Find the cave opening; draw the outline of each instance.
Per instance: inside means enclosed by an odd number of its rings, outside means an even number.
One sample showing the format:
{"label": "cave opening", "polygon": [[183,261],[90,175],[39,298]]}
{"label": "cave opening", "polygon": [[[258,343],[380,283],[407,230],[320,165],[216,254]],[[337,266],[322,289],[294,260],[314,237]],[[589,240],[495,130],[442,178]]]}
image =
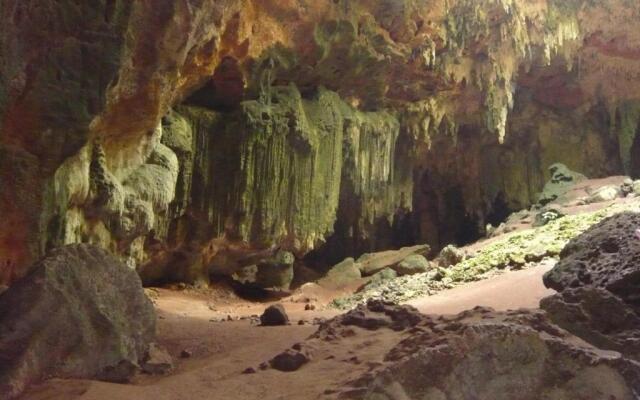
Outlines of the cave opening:
{"label": "cave opening", "polygon": [[629,168],[629,174],[632,179],[640,179],[640,122],[639,122],[635,132],[634,140],[630,149]]}
{"label": "cave opening", "polygon": [[485,223],[494,226],[498,226],[502,223],[506,221],[510,214],[514,211],[509,206],[506,200],[505,192],[499,192],[495,198],[491,206],[489,213],[487,214]]}
{"label": "cave opening", "polygon": [[184,100],[183,104],[188,105],[207,108],[213,110],[225,112],[232,111],[237,108],[244,99],[245,95],[245,84],[243,74],[237,60],[229,56],[225,56],[215,70],[213,76],[201,87]]}

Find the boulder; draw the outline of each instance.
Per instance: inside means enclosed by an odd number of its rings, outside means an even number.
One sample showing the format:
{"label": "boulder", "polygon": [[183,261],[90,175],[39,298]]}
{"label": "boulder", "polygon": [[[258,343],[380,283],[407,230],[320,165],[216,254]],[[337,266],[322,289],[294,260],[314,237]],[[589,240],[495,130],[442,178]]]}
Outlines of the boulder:
{"label": "boulder", "polygon": [[[339,399],[382,399],[386,400],[415,399],[443,400],[448,399],[532,400],[547,399],[603,399],[634,400],[640,383],[640,364],[617,353],[600,350],[582,341],[550,322],[542,311],[526,310],[499,312],[480,307],[452,316],[425,316],[410,307],[372,301],[322,325],[317,333],[304,343],[324,355],[324,347],[340,348],[342,339],[351,343],[375,343],[381,338],[392,343],[375,362],[371,362],[343,386],[336,389]],[[352,359],[366,356],[358,350],[367,351],[367,346],[352,346]]]}
{"label": "boulder", "polygon": [[135,271],[126,267],[106,251],[91,245],[77,244],[63,247],[53,251],[32,267],[31,272],[0,295],[0,391],[6,399],[19,395],[27,385],[49,377],[94,379],[124,382],[131,377],[146,357],[149,344],[154,339],[156,318],[154,308],[144,292],[139,278]]}
{"label": "boulder", "polygon": [[632,184],[632,193],[636,195],[636,196],[640,196],[640,180],[634,180]]}
{"label": "boulder", "polygon": [[585,176],[577,172],[570,170],[566,165],[559,163],[555,163],[548,168],[551,176],[550,180],[546,183],[538,199],[538,203],[543,206],[549,203],[559,200],[577,183],[586,180]]}
{"label": "boulder", "polygon": [[151,343],[147,356],[142,364],[142,370],[146,373],[156,375],[166,374],[172,371],[174,367],[173,360],[165,348],[162,347],[155,343]]}
{"label": "boulder", "polygon": [[619,186],[611,185],[607,185],[597,189],[586,198],[586,203],[590,204],[615,200],[617,198],[622,196],[622,191]]}
{"label": "boulder", "polygon": [[640,213],[624,212],[605,219],[570,241],[561,252],[559,261],[554,268],[545,274],[543,280],[546,286],[557,290],[559,293],[542,300],[540,305],[555,323],[590,343],[604,349],[617,351],[630,358],[640,361],[640,306],[638,301],[640,290],[640,239],[635,232],[640,225]]}
{"label": "boulder", "polygon": [[290,372],[295,371],[302,367],[305,364],[311,360],[308,353],[298,350],[293,349],[289,349],[279,354],[269,361],[269,365],[273,368],[280,371],[286,372]]}
{"label": "boulder", "polygon": [[565,214],[557,209],[549,208],[550,209],[545,209],[535,214],[534,219],[532,226],[537,227],[543,226],[554,220],[558,219],[564,216]]}
{"label": "boulder", "polygon": [[[546,286],[560,292],[568,288],[589,287],[606,289],[623,300],[626,304],[638,304],[640,288],[640,241],[635,232],[640,226],[640,213],[624,212],[605,219],[586,230],[585,232],[570,240],[560,253],[560,259],[554,268],[544,275],[543,280]],[[635,310],[640,311],[640,307]]]}
{"label": "boulder", "polygon": [[355,263],[354,259],[349,257],[334,266],[327,272],[326,276],[317,281],[320,286],[330,288],[342,288],[362,278],[359,265]]}
{"label": "boulder", "polygon": [[284,307],[280,304],[276,304],[268,307],[263,313],[260,317],[260,321],[262,326],[273,326],[286,325],[289,323],[289,319]]}
{"label": "boulder", "polygon": [[438,255],[435,260],[439,267],[444,268],[448,268],[457,264],[465,259],[466,257],[465,253],[454,245],[447,245],[442,249]]}
{"label": "boulder", "polygon": [[245,285],[274,290],[288,290],[293,280],[294,274],[294,266],[295,258],[293,254],[279,249],[272,257],[267,257],[254,264],[242,267],[237,270],[231,275],[233,279]]}
{"label": "boulder", "polygon": [[358,288],[358,292],[363,292],[377,288],[385,283],[398,277],[398,273],[390,267],[388,267],[371,276],[368,282]]}
{"label": "boulder", "polygon": [[407,257],[399,263],[392,267],[400,276],[407,275],[411,275],[419,273],[427,272],[431,267],[429,261],[423,256],[418,254],[414,254]]}
{"label": "boulder", "polygon": [[619,352],[629,358],[640,361],[640,316],[618,297],[605,289],[595,288],[578,288],[574,289],[567,289],[557,294],[542,299],[539,306],[546,311],[554,323],[586,341],[600,348]]}
{"label": "boulder", "polygon": [[391,250],[374,253],[367,253],[360,256],[356,262],[359,266],[363,276],[370,276],[387,267],[393,267],[411,255],[417,254],[423,256],[428,254],[430,250],[429,245],[415,245],[417,246],[406,247],[396,250]]}

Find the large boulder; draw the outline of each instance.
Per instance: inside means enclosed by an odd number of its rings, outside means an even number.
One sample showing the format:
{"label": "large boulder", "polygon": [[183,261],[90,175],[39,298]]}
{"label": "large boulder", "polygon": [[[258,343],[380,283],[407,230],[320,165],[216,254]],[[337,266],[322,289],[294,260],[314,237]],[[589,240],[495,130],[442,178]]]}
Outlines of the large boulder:
{"label": "large boulder", "polygon": [[431,248],[427,245],[415,245],[417,246],[406,247],[396,250],[391,250],[373,253],[366,253],[359,257],[356,262],[359,266],[363,276],[370,276],[388,267],[394,267],[411,255],[427,255]]}
{"label": "large boulder", "polygon": [[414,254],[407,257],[396,265],[391,268],[396,271],[398,275],[402,276],[405,275],[410,275],[427,272],[431,267],[431,265],[427,259],[422,255]]}
{"label": "large boulder", "polygon": [[155,312],[151,302],[145,295],[139,278],[135,271],[126,267],[106,251],[92,245],[78,244],[63,247],[53,251],[34,266],[31,273],[18,281],[0,296],[0,398],[11,398],[17,396],[30,384],[49,377],[74,378],[86,378],[120,382],[127,381],[147,357],[148,348],[155,335]]}
{"label": "large boulder", "polygon": [[562,292],[542,299],[539,306],[546,311],[554,323],[586,341],[600,348],[619,352],[632,359],[640,361],[640,316],[618,297],[605,289],[593,288],[578,288],[565,290]]}
{"label": "large boulder", "polygon": [[559,163],[555,163],[549,167],[550,179],[545,185],[542,192],[539,194],[538,203],[543,206],[549,203],[557,201],[562,202],[562,197],[577,183],[586,180],[585,176],[577,172],[570,170],[566,165]]}
{"label": "large boulder", "polygon": [[545,274],[543,280],[547,287],[560,291],[570,288],[583,287],[590,287],[606,289],[623,300],[626,304],[637,304],[640,297],[640,239],[636,235],[636,231],[640,226],[640,213],[624,212],[608,218],[593,226],[580,235],[570,240],[561,252],[559,261],[554,268]]}
{"label": "large boulder", "polygon": [[557,290],[559,293],[542,300],[540,305],[555,323],[583,339],[601,348],[621,352],[627,357],[640,360],[640,262],[640,239],[635,232],[640,226],[640,213],[625,212],[610,217],[595,225],[569,242],[562,251],[560,260],[553,269],[546,273],[543,280],[546,286]]}
{"label": "large boulder", "polygon": [[332,267],[322,279],[318,280],[318,284],[324,287],[331,288],[343,288],[357,281],[362,277],[359,264],[355,263],[353,258],[349,257]]}

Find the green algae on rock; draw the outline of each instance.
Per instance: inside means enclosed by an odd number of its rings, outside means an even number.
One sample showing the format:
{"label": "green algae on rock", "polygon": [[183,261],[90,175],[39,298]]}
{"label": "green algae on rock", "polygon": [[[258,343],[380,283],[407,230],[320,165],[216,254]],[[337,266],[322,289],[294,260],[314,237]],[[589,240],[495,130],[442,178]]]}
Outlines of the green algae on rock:
{"label": "green algae on rock", "polygon": [[498,273],[503,270],[524,268],[529,264],[534,264],[546,258],[556,259],[564,247],[569,241],[595,224],[612,215],[629,210],[640,211],[640,200],[633,200],[632,202],[612,205],[598,211],[573,215],[568,215],[552,221],[542,227],[534,228],[508,234],[491,241],[472,256],[448,268],[438,268],[429,272],[377,282],[373,285],[369,285],[362,291],[351,296],[334,300],[332,306],[341,309],[349,309],[364,303],[371,298],[378,298],[394,302],[405,302],[414,298],[432,294],[464,283],[483,279],[489,274]]}

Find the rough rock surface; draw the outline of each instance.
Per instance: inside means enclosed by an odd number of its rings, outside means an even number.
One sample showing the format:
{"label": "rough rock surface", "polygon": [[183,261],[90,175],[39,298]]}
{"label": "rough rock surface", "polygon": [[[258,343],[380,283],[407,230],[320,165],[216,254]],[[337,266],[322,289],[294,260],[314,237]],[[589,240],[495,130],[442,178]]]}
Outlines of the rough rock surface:
{"label": "rough rock surface", "polygon": [[318,280],[318,284],[325,287],[334,288],[342,288],[358,280],[362,277],[359,264],[356,263],[353,258],[348,258],[332,267],[322,279]]}
{"label": "rough rock surface", "polygon": [[279,354],[269,361],[269,365],[273,368],[285,372],[292,372],[297,370],[305,364],[310,361],[310,356],[304,352],[293,349],[289,349]]}
{"label": "rough rock surface", "polygon": [[591,227],[583,233],[569,241],[560,254],[560,260],[553,270],[549,271],[544,277],[545,285],[560,292],[568,288],[589,287],[606,289],[630,305],[637,305],[640,291],[640,239],[635,232],[640,226],[640,213],[628,212],[623,212],[607,218]]}
{"label": "rough rock surface", "polygon": [[427,272],[431,268],[431,264],[429,262],[424,256],[419,254],[415,254],[407,257],[399,263],[392,268],[401,276],[406,275],[410,275]]}
{"label": "rough rock surface", "polygon": [[313,249],[339,255],[331,263],[362,252],[427,242],[435,248],[480,237],[487,223],[496,224],[508,211],[529,207],[549,176],[548,166],[560,162],[591,177],[618,174],[638,175],[637,128],[639,119],[640,36],[634,28],[640,12],[625,0],[582,1],[464,0],[333,0],[188,0],[172,2],[5,0],[0,7],[0,200],[0,210],[6,229],[0,230],[0,283],[11,283],[28,272],[27,267],[53,246],[84,241],[115,250],[129,265],[137,267],[148,281],[181,280],[193,282],[209,268],[208,246],[213,238],[230,242],[214,251],[220,254],[241,243],[249,254],[276,244],[300,257]]}
{"label": "rough rock surface", "polygon": [[636,233],[640,222],[640,213],[623,212],[603,220],[569,242],[560,254],[560,260],[553,269],[544,275],[544,284],[560,293],[541,300],[541,307],[547,311],[554,322],[585,340],[601,348],[618,351],[630,358],[640,360],[640,306],[638,302],[640,290],[640,239]]}
{"label": "rough rock surface", "polygon": [[392,250],[381,252],[364,254],[357,259],[357,263],[362,271],[362,275],[367,276],[372,275],[388,267],[392,268],[410,256],[415,255],[423,255],[428,253],[430,249],[428,245],[419,245],[415,246],[407,247],[397,250]]}
{"label": "rough rock surface", "polygon": [[316,355],[310,363],[321,363],[343,355],[342,344],[350,343],[350,358],[343,360],[352,364],[353,370],[324,394],[331,398],[345,399],[426,400],[457,399],[538,400],[543,399],[603,399],[634,400],[640,385],[640,363],[623,358],[619,353],[600,350],[584,342],[550,322],[543,312],[522,310],[497,313],[490,309],[480,307],[452,316],[427,316],[408,306],[399,306],[379,301],[372,301],[347,313],[323,323],[315,334],[302,343],[295,345],[298,351],[313,351]]}
{"label": "rough rock surface", "polygon": [[601,208],[596,211],[582,212],[553,220],[543,226],[532,228],[531,221],[522,229],[491,240],[457,264],[448,268],[439,267],[424,273],[387,280],[368,286],[361,291],[350,296],[334,300],[333,305],[342,309],[350,309],[372,298],[383,299],[388,301],[401,303],[414,298],[430,294],[468,282],[478,280],[501,271],[521,269],[537,265],[541,262],[554,262],[570,240],[604,219],[621,212],[627,211],[640,212],[640,202],[635,197],[626,202]]}
{"label": "rough rock surface", "polygon": [[174,366],[172,358],[166,349],[155,343],[151,343],[144,361],[141,366],[143,371],[146,373],[155,375],[168,373],[173,370]]}
{"label": "rough rock surface", "polygon": [[54,251],[35,265],[29,275],[18,281],[0,296],[0,393],[3,398],[18,395],[27,385],[49,377],[101,379],[120,382],[127,381],[144,360],[150,343],[155,336],[155,310],[143,291],[140,280],[136,273],[122,264],[104,250],[94,246],[80,244],[66,246]]}
{"label": "rough rock surface", "polygon": [[564,195],[577,183],[587,178],[585,176],[577,172],[571,170],[564,164],[557,163],[549,166],[549,172],[551,176],[550,180],[545,185],[539,197],[538,204],[545,205],[553,201],[557,201]]}
{"label": "rough rock surface", "polygon": [[262,326],[271,326],[286,325],[289,323],[289,319],[284,307],[280,304],[268,306],[260,317],[260,321]]}
{"label": "rough rock surface", "polygon": [[605,289],[585,287],[587,288],[564,289],[561,293],[542,299],[539,306],[546,311],[553,322],[577,336],[600,348],[619,352],[632,359],[640,361],[640,315],[618,297]]}

